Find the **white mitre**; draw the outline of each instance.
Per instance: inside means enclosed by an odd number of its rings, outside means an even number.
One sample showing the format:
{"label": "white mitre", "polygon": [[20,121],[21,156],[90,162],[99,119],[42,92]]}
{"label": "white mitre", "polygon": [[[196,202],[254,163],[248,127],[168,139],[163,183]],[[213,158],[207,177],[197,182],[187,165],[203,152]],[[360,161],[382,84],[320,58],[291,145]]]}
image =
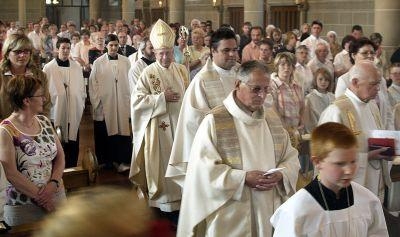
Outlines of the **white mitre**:
{"label": "white mitre", "polygon": [[152,44],[154,49],[171,48],[175,47],[174,46],[175,38],[175,34],[168,24],[163,21],[163,20],[159,19],[153,26],[150,35],[150,40]]}

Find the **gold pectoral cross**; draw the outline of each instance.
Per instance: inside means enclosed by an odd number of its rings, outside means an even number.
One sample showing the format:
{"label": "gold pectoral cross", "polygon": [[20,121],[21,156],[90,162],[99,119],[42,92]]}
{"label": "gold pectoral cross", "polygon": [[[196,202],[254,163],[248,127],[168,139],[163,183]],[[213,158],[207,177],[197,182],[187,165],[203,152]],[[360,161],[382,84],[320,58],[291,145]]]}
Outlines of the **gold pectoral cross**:
{"label": "gold pectoral cross", "polygon": [[165,121],[162,121],[161,125],[158,125],[160,126],[158,127],[163,129],[163,131],[167,130],[165,129],[171,125],[166,124]]}

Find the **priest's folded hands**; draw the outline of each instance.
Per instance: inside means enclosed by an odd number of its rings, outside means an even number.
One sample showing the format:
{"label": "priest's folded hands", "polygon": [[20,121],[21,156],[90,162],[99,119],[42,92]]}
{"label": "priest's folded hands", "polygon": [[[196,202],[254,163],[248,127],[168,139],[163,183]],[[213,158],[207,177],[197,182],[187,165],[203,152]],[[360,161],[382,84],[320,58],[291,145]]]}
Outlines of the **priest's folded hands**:
{"label": "priest's folded hands", "polygon": [[271,174],[265,175],[265,171],[252,170],[254,171],[250,171],[246,172],[245,183],[248,186],[256,190],[261,191],[268,191],[275,187],[282,180],[283,176],[281,172],[276,172]]}
{"label": "priest's folded hands", "polygon": [[164,91],[165,98],[167,102],[178,102],[180,100],[180,96],[179,93],[175,92],[169,87]]}

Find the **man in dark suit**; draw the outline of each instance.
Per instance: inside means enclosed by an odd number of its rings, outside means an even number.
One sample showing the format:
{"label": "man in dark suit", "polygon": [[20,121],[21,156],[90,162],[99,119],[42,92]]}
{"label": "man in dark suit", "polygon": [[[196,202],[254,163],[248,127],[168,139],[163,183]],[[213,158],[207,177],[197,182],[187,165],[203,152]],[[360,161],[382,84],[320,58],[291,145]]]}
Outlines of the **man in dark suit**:
{"label": "man in dark suit", "polygon": [[122,31],[121,31],[117,34],[119,41],[119,45],[118,54],[124,55],[124,56],[128,57],[132,54],[136,52],[137,50],[131,46],[127,45],[127,36],[126,32]]}

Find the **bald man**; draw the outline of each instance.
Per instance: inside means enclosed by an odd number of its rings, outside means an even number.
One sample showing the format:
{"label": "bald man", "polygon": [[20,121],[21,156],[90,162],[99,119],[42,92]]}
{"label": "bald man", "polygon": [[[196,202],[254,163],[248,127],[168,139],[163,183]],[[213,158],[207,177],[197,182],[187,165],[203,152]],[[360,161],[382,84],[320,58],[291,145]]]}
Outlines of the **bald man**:
{"label": "bald man", "polygon": [[389,185],[390,181],[388,175],[387,161],[392,158],[380,154],[385,148],[372,151],[368,151],[368,147],[367,142],[369,131],[374,130],[380,130],[384,129],[378,107],[374,99],[378,93],[381,77],[374,63],[368,60],[364,60],[355,64],[349,71],[350,77],[350,83],[344,94],[336,99],[334,103],[329,106],[322,114],[320,118],[319,124],[330,122],[336,122],[341,123],[350,128],[357,137],[359,143],[358,152],[358,163],[359,167],[355,177],[354,181],[364,186],[374,193],[383,201],[384,193],[384,185]]}

